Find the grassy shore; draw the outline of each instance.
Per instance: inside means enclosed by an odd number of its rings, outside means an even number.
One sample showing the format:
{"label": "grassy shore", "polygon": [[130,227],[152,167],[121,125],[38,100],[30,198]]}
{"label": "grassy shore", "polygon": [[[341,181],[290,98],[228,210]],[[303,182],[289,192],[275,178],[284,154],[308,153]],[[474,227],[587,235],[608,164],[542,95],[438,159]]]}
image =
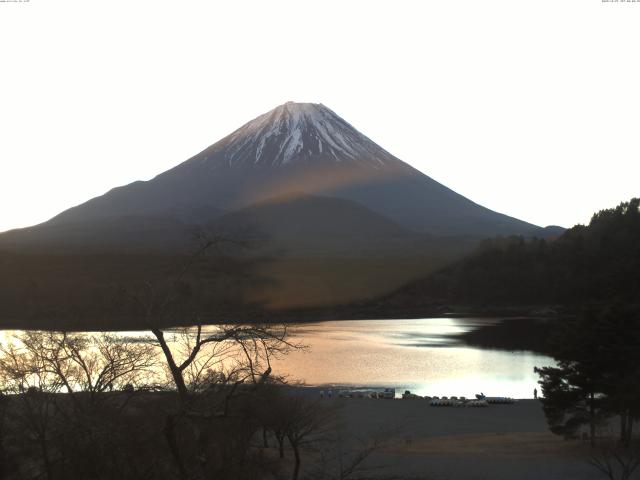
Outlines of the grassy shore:
{"label": "grassy shore", "polygon": [[595,479],[600,478],[587,461],[590,447],[580,441],[568,441],[552,434],[548,429],[540,402],[535,400],[521,400],[513,405],[492,405],[486,408],[431,408],[427,400],[383,400],[355,398],[324,400],[342,405],[340,410],[345,429],[364,437],[379,435],[385,439],[384,446],[367,460],[367,465],[379,473],[384,472],[393,478],[526,480]]}

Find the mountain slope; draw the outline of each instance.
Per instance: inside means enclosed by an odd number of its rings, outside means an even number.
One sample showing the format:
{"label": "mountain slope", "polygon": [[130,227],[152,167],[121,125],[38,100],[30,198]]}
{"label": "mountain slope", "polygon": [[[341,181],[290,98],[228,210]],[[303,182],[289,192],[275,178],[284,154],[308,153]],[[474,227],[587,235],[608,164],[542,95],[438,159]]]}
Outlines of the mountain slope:
{"label": "mountain slope", "polygon": [[198,225],[187,223],[177,218],[158,214],[157,216],[129,215],[114,216],[60,223],[48,222],[32,227],[13,230],[0,235],[0,249],[45,253],[80,252],[84,253],[107,252],[130,253],[167,251],[186,252],[193,246],[193,237],[198,229]]}
{"label": "mountain slope", "polygon": [[289,102],[255,119],[185,162],[147,182],[136,182],[116,189],[62,213],[49,221],[57,224],[86,221],[115,216],[156,216],[169,214],[188,223],[200,223],[210,220],[203,213],[213,209],[234,210],[274,197],[294,192],[340,198],[355,201],[407,228],[442,235],[460,235],[489,236],[514,233],[528,234],[538,232],[538,227],[484,208],[442,185],[385,151],[325,106]]}
{"label": "mountain slope", "polygon": [[342,199],[297,194],[278,197],[263,201],[227,214],[214,221],[210,227],[211,231],[220,231],[256,233],[270,248],[285,254],[304,255],[312,253],[321,253],[344,254],[355,256],[365,253],[392,251],[399,248],[405,249],[430,237],[406,229],[355,202]]}
{"label": "mountain slope", "polygon": [[124,215],[70,222],[49,222],[29,228],[13,230],[0,236],[0,247],[12,250],[46,252],[117,252],[121,253],[170,252],[184,253],[193,249],[198,233],[221,234],[228,238],[250,244],[252,253],[258,255],[294,255],[323,254],[356,256],[366,253],[373,254],[392,253],[397,249],[427,247],[431,236],[409,230],[353,201],[344,199],[314,196],[303,194],[290,194],[272,198],[224,214],[211,209],[201,223],[191,223],[174,216],[152,216]]}

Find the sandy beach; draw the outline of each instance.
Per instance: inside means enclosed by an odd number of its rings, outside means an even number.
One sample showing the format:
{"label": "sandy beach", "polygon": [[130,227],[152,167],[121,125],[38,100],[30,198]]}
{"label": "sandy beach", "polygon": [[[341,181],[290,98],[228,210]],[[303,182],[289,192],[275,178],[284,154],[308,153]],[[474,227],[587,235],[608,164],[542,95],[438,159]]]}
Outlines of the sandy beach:
{"label": "sandy beach", "polygon": [[347,431],[356,432],[362,437],[380,434],[388,439],[384,447],[372,456],[367,463],[377,474],[405,478],[478,480],[483,479],[502,480],[579,479],[584,480],[601,478],[594,468],[586,464],[589,446],[579,441],[567,441],[549,432],[540,402],[533,400],[522,400],[513,405],[492,405],[486,408],[430,407],[428,400],[382,400],[363,398],[324,400],[341,405],[341,417]]}

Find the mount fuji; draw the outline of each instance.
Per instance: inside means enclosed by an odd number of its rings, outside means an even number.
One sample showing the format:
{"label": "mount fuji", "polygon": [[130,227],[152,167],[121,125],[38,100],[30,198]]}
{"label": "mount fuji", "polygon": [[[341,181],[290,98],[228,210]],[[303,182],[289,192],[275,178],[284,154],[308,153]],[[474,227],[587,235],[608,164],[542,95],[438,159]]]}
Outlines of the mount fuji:
{"label": "mount fuji", "polygon": [[[270,217],[278,217],[274,204],[291,209],[290,202],[296,201],[294,218],[305,219],[304,209],[314,205],[309,211],[330,244],[344,234],[353,239],[359,232],[344,229],[360,229],[366,237],[391,235],[396,239],[403,233],[410,237],[414,233],[447,236],[482,237],[507,234],[544,235],[544,229],[482,207],[439,183],[390,154],[322,104],[288,102],[256,118],[188,160],[148,181],[139,181],[113,189],[107,193],[63,212],[43,224],[0,235],[0,246],[36,247],[42,249],[66,247],[112,249],[176,248],[187,229],[194,225],[224,224],[229,214],[234,224],[239,224],[246,213],[264,229],[279,229],[272,236],[278,236],[284,224],[271,226],[259,221],[266,204]],[[344,218],[349,212],[359,218],[352,223]],[[321,249],[322,239],[316,236],[313,243]],[[332,219],[340,217],[339,225],[333,225]]]}
{"label": "mount fuji", "polygon": [[[0,314],[17,318],[25,314],[24,305],[30,302],[48,314],[73,310],[78,318],[104,317],[100,326],[112,327],[114,320],[100,302],[108,297],[114,283],[166,281],[170,272],[193,247],[193,230],[236,235],[259,233],[253,249],[232,258],[225,274],[239,277],[232,282],[209,274],[208,281],[220,281],[210,290],[218,292],[241,310],[257,303],[271,309],[343,305],[383,295],[452,262],[473,249],[482,237],[513,234],[548,236],[554,232],[484,208],[441,184],[386,151],[322,104],[288,102],[260,116],[184,162],[152,179],[122,186],[65,211],[37,226],[0,233]],[[69,320],[61,313],[60,326]],[[194,290],[201,280],[194,279]]]}

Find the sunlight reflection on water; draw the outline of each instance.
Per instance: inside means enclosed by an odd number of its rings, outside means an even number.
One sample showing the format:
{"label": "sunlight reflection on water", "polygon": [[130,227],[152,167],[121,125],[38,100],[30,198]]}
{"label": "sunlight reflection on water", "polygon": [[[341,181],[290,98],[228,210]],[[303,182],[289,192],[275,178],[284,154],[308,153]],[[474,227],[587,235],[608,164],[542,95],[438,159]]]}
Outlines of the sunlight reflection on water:
{"label": "sunlight reflection on water", "polygon": [[[274,372],[281,375],[285,373],[290,381],[299,381],[311,385],[338,385],[362,387],[395,387],[399,392],[408,389],[420,395],[472,396],[480,391],[490,396],[509,396],[517,398],[531,398],[538,378],[532,369],[536,366],[555,365],[553,359],[535,353],[491,350],[465,346],[455,337],[478,326],[497,323],[497,319],[450,318],[404,320],[351,320],[292,325],[289,330],[296,340],[308,346],[308,350],[295,352],[273,362]],[[153,337],[148,331],[116,333],[125,340],[152,341]],[[4,343],[16,331],[0,331],[0,343]]]}
{"label": "sunlight reflection on water", "polygon": [[297,352],[275,363],[277,371],[288,371],[291,379],[300,379],[309,384],[326,384],[381,387],[388,386],[401,390],[408,389],[420,395],[472,396],[481,391],[488,395],[530,398],[537,383],[537,376],[533,370],[534,366],[554,365],[551,358],[529,352],[513,352],[483,349],[465,346],[456,339],[457,335],[482,325],[495,324],[496,319],[468,319],[438,318],[434,319],[333,321],[295,326],[292,331],[297,339],[310,346],[310,352]]}

